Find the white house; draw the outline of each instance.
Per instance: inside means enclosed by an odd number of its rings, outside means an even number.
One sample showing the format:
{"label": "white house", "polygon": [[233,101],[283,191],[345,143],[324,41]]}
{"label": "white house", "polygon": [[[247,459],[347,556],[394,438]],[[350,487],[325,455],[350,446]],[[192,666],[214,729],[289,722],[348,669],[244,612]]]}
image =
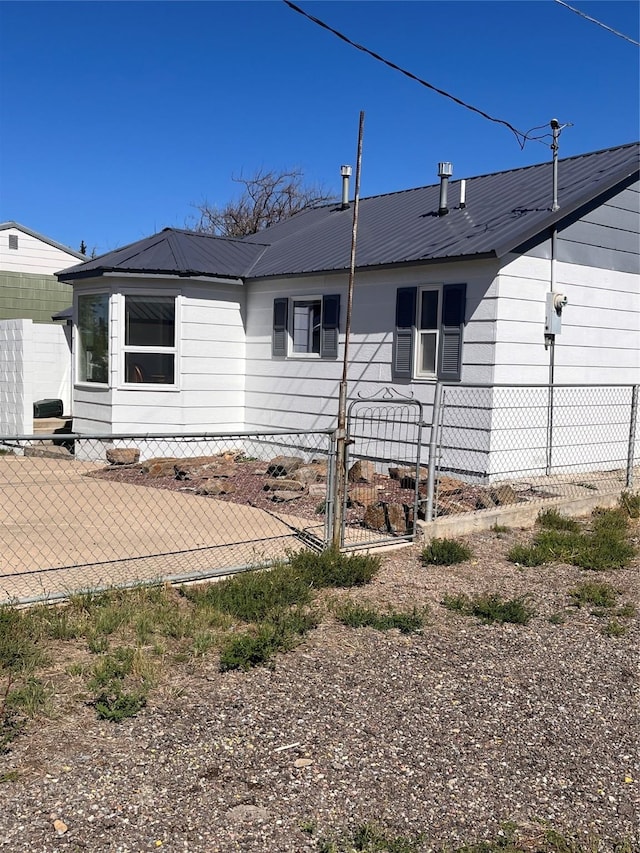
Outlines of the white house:
{"label": "white house", "polygon": [[[559,161],[557,190],[553,191],[551,162],[450,183],[445,210],[442,183],[361,200],[350,347],[349,395],[372,396],[389,386],[430,406],[437,382],[483,386],[474,430],[468,430],[469,470],[486,476],[491,474],[491,454],[500,450],[494,403],[499,385],[640,383],[640,214],[639,147],[636,143]],[[73,398],[74,430],[95,433],[155,431],[167,432],[281,428],[317,429],[335,426],[342,360],[353,209],[347,202],[310,209],[248,238],[229,239],[170,229],[57,274],[60,281],[73,284],[76,365]],[[556,191],[560,209],[552,210]]]}

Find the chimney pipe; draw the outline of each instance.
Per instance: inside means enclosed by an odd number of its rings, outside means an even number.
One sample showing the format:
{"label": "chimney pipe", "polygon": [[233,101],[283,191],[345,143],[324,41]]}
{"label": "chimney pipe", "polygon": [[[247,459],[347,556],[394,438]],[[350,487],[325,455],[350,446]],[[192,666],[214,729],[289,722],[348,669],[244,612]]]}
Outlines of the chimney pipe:
{"label": "chimney pipe", "polygon": [[447,204],[448,181],[453,172],[453,168],[451,162],[440,162],[438,165],[438,175],[441,179],[440,188],[440,194],[438,215],[441,216],[448,214],[449,210]]}
{"label": "chimney pipe", "polygon": [[342,180],[342,194],[341,209],[345,210],[349,208],[349,179],[352,173],[352,167],[349,165],[342,165],[340,169]]}
{"label": "chimney pipe", "polygon": [[459,209],[466,209],[466,180],[462,179],[460,182],[460,192]]}

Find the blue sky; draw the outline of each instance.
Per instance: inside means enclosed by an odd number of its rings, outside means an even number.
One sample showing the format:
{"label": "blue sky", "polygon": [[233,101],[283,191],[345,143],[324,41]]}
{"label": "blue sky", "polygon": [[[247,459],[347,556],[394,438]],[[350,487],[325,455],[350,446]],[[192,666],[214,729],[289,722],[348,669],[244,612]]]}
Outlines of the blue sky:
{"label": "blue sky", "polygon": [[[259,2],[2,2],[0,6],[0,221],[14,220],[76,249],[82,240],[101,254],[169,226],[186,227],[202,200],[221,205],[239,191],[231,177],[261,168],[302,168],[308,181],[340,193],[339,165],[355,162],[359,111],[365,110],[362,196],[435,183],[438,160],[451,160],[455,179],[516,167],[549,159],[549,147],[532,140],[522,150],[508,129],[481,118],[371,59],[275,0]],[[299,0],[298,5],[343,33],[440,88],[525,131],[555,118],[573,125],[562,131],[560,157],[616,146],[639,138],[639,49],[550,0],[415,2],[314,2]],[[639,3],[569,1],[571,5],[639,41]]]}

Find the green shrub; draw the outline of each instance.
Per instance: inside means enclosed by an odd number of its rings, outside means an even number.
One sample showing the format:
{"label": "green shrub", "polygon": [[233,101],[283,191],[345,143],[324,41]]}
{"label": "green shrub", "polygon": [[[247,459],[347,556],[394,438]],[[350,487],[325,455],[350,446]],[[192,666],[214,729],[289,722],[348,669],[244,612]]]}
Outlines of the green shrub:
{"label": "green shrub", "polygon": [[608,532],[602,532],[596,537],[592,537],[590,541],[586,542],[584,547],[575,557],[574,564],[584,569],[596,571],[604,571],[610,569],[617,569],[626,567],[635,554],[635,548],[625,538],[621,538],[613,531]]}
{"label": "green shrub", "polygon": [[509,561],[522,566],[531,567],[543,565],[548,560],[543,551],[535,545],[522,545],[518,544],[513,546],[508,552],[507,557]]}
{"label": "green shrub", "polygon": [[527,598],[524,596],[506,600],[502,599],[499,594],[485,594],[471,598],[470,607],[471,614],[479,618],[486,623],[504,623],[527,624],[530,620],[534,613],[533,609],[527,605]]}
{"label": "green shrub", "polygon": [[443,539],[436,538],[423,548],[420,559],[424,565],[451,565],[461,563],[471,558],[472,552],[469,547],[455,539],[441,538]]}
{"label": "green shrub", "polygon": [[317,626],[319,619],[317,614],[297,609],[276,613],[258,625],[255,631],[230,637],[222,645],[220,657],[220,671],[239,669],[247,670],[261,664],[271,664],[276,653],[282,651],[288,651],[296,645],[307,631]]}
{"label": "green shrub", "polygon": [[568,517],[561,514],[555,509],[551,508],[540,513],[538,517],[537,522],[540,526],[549,529],[573,532],[579,532],[581,528],[579,522],[574,519]]}
{"label": "green shrub", "polygon": [[131,692],[123,691],[119,686],[111,691],[101,691],[93,702],[98,718],[116,723],[120,723],[123,719],[133,717],[146,706],[147,698],[145,692]]}
{"label": "green shrub", "polygon": [[343,588],[350,588],[368,584],[379,571],[381,563],[380,557],[367,554],[345,554],[330,548],[320,553],[305,550],[290,554],[290,567],[299,572],[305,577],[310,586],[317,589],[332,587]]}
{"label": "green shrub", "polygon": [[618,595],[618,591],[608,583],[588,582],[583,582],[569,592],[573,604],[578,607],[588,604],[601,608],[608,608],[613,607],[616,603]]}
{"label": "green shrub", "polygon": [[628,628],[615,619],[608,622],[602,629],[602,633],[606,636],[616,638],[626,635]]}
{"label": "green shrub", "polygon": [[630,518],[636,519],[640,517],[640,493],[631,493],[624,491],[620,497],[620,508],[627,513]]}
{"label": "green shrub", "polygon": [[405,635],[418,631],[423,627],[425,619],[424,611],[420,612],[415,608],[409,612],[395,611],[391,610],[383,613],[370,608],[349,602],[345,602],[336,608],[336,617],[341,623],[353,628],[370,627],[382,631],[396,629]]}
{"label": "green shrub", "polygon": [[454,595],[445,594],[441,602],[444,607],[451,611],[466,614],[470,614],[470,598],[466,595],[461,593]]}

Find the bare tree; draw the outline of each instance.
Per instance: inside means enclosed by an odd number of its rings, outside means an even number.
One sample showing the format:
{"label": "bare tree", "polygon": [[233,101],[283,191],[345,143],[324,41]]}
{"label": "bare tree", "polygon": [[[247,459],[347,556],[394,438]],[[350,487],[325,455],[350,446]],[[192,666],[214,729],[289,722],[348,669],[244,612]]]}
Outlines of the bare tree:
{"label": "bare tree", "polygon": [[230,237],[240,237],[256,233],[306,208],[332,200],[335,196],[329,194],[322,186],[305,184],[303,173],[299,168],[282,171],[261,169],[249,177],[240,176],[231,178],[244,187],[238,199],[227,202],[223,207],[212,206],[207,201],[195,206],[199,213],[195,231]]}

